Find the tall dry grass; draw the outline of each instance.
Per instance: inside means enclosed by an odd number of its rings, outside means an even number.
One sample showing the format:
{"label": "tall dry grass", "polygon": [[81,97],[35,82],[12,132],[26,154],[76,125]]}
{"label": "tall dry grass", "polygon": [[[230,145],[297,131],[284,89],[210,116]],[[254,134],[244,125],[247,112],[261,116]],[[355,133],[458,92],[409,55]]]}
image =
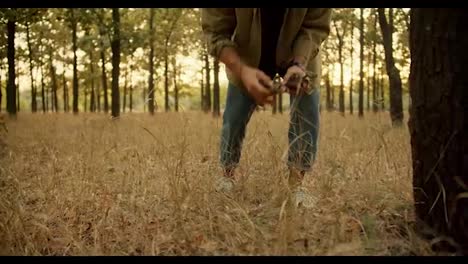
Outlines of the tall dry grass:
{"label": "tall dry grass", "polygon": [[16,255],[431,255],[430,246],[412,232],[413,214],[409,136],[407,129],[392,129],[387,114],[367,114],[362,121],[353,116],[342,117],[336,113],[322,113],[318,159],[311,174],[306,176],[305,185],[320,198],[316,208],[311,210],[286,208],[284,201],[287,171],[283,158],[287,148],[288,115],[255,113],[250,123],[238,172],[239,183],[232,198],[214,192],[214,180],[221,172],[218,166],[218,146],[221,121],[201,113],[157,114],[153,117],[142,114],[130,114],[114,121],[102,115],[84,114],[77,116],[61,114],[20,114],[17,121],[7,121],[8,132],[2,132],[3,143],[0,147],[0,255]]}

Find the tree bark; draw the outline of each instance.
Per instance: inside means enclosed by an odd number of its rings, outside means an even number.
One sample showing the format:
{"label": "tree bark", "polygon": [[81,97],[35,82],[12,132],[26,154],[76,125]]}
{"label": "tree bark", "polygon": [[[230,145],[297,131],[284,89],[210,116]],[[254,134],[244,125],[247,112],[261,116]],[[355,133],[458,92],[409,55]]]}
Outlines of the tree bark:
{"label": "tree bark", "polygon": [[16,78],[15,57],[15,41],[16,25],[16,21],[9,19],[7,23],[7,31],[8,37],[7,42],[7,48],[8,70],[8,80],[6,92],[7,92],[7,110],[10,116],[15,116],[17,112],[16,101],[16,86],[15,82]]}
{"label": "tree bark", "polygon": [[444,249],[451,247],[457,249],[461,254],[468,255],[468,198],[467,194],[468,172],[468,140],[466,110],[468,99],[468,76],[466,72],[468,65],[468,28],[466,24],[468,17],[468,8],[412,8],[411,13],[410,40],[411,61],[410,82],[410,92],[411,100],[409,125],[411,138],[414,196],[417,219],[421,224],[417,227],[424,226],[433,232],[432,236],[439,237],[450,236],[455,243],[447,239],[437,245]]}
{"label": "tree bark", "polygon": [[211,110],[211,79],[210,81],[211,72],[209,60],[209,55],[206,53],[204,54],[205,68],[206,81],[205,86],[205,101],[206,105],[205,112],[210,112]]}
{"label": "tree bark", "polygon": [[30,75],[31,87],[31,111],[36,113],[37,109],[37,104],[36,93],[33,70],[34,67],[33,62],[33,56],[32,45],[30,37],[30,26],[29,28],[30,23],[26,21],[26,34],[28,50],[29,66]]}
{"label": "tree bark", "polygon": [[124,112],[125,114],[127,103],[127,99],[128,83],[128,66],[125,70],[125,77],[123,93],[123,101],[122,112]]}
{"label": "tree bark", "polygon": [[165,59],[164,66],[164,72],[165,80],[164,84],[165,98],[165,110],[166,112],[170,111],[169,100],[169,75],[168,71],[169,63],[168,59],[169,61],[168,55],[169,57],[168,50],[168,41],[167,39],[165,46],[165,54],[164,61]]}
{"label": "tree bark", "polygon": [[96,97],[95,84],[95,80],[94,75],[95,77],[94,64],[94,59],[93,52],[94,46],[93,48],[92,47],[89,54],[90,62],[89,66],[90,66],[91,89],[90,94],[90,112],[95,112],[96,110]]}
{"label": "tree bark", "polygon": [[148,104],[148,108],[151,115],[155,114],[154,113],[154,94],[155,96],[154,89],[154,18],[155,12],[154,8],[150,8],[149,21],[149,44],[150,48],[149,61],[149,72],[148,89],[149,93]]}
{"label": "tree bark", "polygon": [[360,72],[359,89],[359,93],[358,112],[358,116],[362,118],[364,114],[364,100],[363,96],[364,90],[364,73],[363,69],[364,55],[364,20],[363,13],[364,9],[360,7],[360,23],[359,27],[360,33]]}
{"label": "tree bark", "polygon": [[393,31],[392,30],[393,21],[392,17],[392,9],[390,9],[390,21],[388,24],[387,22],[384,8],[378,8],[379,18],[379,23],[381,28],[385,53],[385,57],[386,69],[388,76],[389,80],[390,102],[390,114],[393,126],[398,126],[402,125],[403,119],[404,117],[402,105],[402,85],[399,70],[396,68],[394,58],[393,59],[392,35]]}
{"label": "tree bark", "polygon": [[77,64],[77,53],[76,55],[77,49],[77,21],[75,15],[74,9],[71,8],[70,11],[71,15],[72,37],[73,60],[73,85],[72,89],[73,95],[73,112],[74,114],[78,114],[78,90],[79,88]]}
{"label": "tree bark", "polygon": [[376,11],[374,11],[374,23],[373,25],[374,29],[373,50],[373,63],[372,61],[373,66],[372,85],[373,89],[372,96],[372,106],[373,112],[378,112],[377,93],[378,91],[376,79],[376,75],[377,67],[376,68],[377,60],[377,25],[378,15]]}
{"label": "tree bark", "polygon": [[101,67],[101,77],[102,85],[104,100],[104,109],[105,113],[108,113],[109,108],[108,93],[108,87],[107,76],[105,66],[106,63],[105,50],[104,42],[105,34],[103,26],[100,26],[100,31],[99,29],[100,35],[100,47]]}
{"label": "tree bark", "polygon": [[63,108],[64,112],[68,112],[69,110],[68,92],[68,89],[65,76],[65,67],[62,73],[62,77],[63,93]]}
{"label": "tree bark", "polygon": [[58,112],[58,100],[57,96],[58,84],[56,74],[56,70],[54,65],[53,64],[53,58],[52,51],[50,48],[49,53],[49,63],[51,83],[52,92],[51,97],[52,95],[52,100],[51,107],[53,111]]}
{"label": "tree bark", "polygon": [[41,73],[41,94],[42,110],[44,114],[47,110],[46,105],[46,96],[45,91],[46,87],[45,86],[44,75],[44,71],[43,69],[44,67],[42,58],[40,58],[39,61],[40,65],[39,65]]}
{"label": "tree bark", "polygon": [[338,59],[340,66],[340,80],[339,101],[339,110],[342,115],[346,114],[345,113],[344,98],[344,63],[343,56],[344,36],[346,33],[346,25],[340,25],[343,29],[342,33],[340,33],[339,28],[336,23],[336,20],[333,20],[333,22],[337,36],[338,42]]}
{"label": "tree bark", "polygon": [[214,77],[213,94],[213,114],[215,117],[219,117],[220,115],[220,94],[219,75],[219,60],[215,59],[214,60],[213,69],[214,73]]}
{"label": "tree bark", "polygon": [[325,81],[326,91],[326,103],[327,111],[331,111],[332,109],[331,92],[330,77],[329,70],[327,70],[327,73]]}
{"label": "tree bark", "polygon": [[112,8],[113,33],[111,46],[112,52],[112,107],[112,111],[111,115],[115,118],[120,116],[120,96],[119,85],[120,63],[120,19],[119,8]]}
{"label": "tree bark", "polygon": [[349,95],[349,111],[352,116],[353,113],[353,96],[354,70],[354,47],[353,43],[354,39],[354,19],[351,19],[351,40],[350,56],[351,60],[350,71],[351,73]]}

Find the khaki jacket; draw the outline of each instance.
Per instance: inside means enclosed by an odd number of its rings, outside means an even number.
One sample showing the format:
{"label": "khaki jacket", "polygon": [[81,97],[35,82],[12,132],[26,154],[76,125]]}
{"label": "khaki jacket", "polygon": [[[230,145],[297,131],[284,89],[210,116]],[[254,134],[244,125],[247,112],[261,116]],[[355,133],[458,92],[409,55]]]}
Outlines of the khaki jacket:
{"label": "khaki jacket", "polygon": [[[261,26],[260,13],[258,8],[204,8],[201,10],[202,20],[202,29],[207,42],[209,53],[213,56],[218,58],[223,47],[230,46],[236,48],[242,60],[249,65],[253,67],[258,67],[260,60],[261,50]],[[320,49],[321,44],[328,36],[330,31],[331,13],[331,9],[325,8],[287,8],[284,20],[280,33],[277,45],[276,56],[276,63],[278,67],[285,67],[293,58],[301,56],[307,60],[306,70],[312,72],[316,76],[313,81],[313,86],[318,87],[320,83],[321,70]],[[231,72],[227,69],[227,78],[237,87],[243,89],[245,88],[240,80],[234,77]]]}

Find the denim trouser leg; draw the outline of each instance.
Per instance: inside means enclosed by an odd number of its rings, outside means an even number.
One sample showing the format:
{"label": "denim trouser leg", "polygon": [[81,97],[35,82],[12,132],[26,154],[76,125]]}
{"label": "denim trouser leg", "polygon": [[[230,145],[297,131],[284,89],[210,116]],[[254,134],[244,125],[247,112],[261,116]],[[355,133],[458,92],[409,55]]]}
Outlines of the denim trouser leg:
{"label": "denim trouser leg", "polygon": [[[291,96],[291,121],[288,134],[289,141],[288,166],[305,171],[309,170],[315,158],[317,151],[317,147],[319,124],[319,93],[317,88],[311,95]],[[231,168],[236,166],[240,160],[242,144],[245,135],[246,127],[256,106],[255,102],[232,84],[229,84],[228,89],[225,110],[223,116],[223,123],[221,135],[220,154],[220,159],[221,163],[224,168]]]}
{"label": "denim trouser leg", "polygon": [[221,165],[225,168],[231,168],[236,166],[239,162],[241,154],[242,143],[245,136],[246,127],[256,106],[254,100],[249,97],[231,83],[229,82],[225,110],[223,116],[223,123],[221,135],[220,156]]}
{"label": "denim trouser leg", "polygon": [[309,171],[316,157],[318,141],[319,123],[319,89],[317,89],[310,95],[306,94],[297,96],[292,96],[290,101],[291,109],[290,125],[288,135],[289,141],[288,166],[303,171]]}

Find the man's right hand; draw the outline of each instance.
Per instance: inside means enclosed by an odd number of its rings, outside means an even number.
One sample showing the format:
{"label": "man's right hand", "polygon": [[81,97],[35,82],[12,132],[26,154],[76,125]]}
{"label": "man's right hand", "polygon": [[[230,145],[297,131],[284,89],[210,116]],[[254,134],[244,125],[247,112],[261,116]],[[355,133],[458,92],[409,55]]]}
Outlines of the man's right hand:
{"label": "man's right hand", "polygon": [[240,78],[242,81],[248,92],[253,98],[258,105],[263,106],[266,104],[273,104],[273,95],[272,91],[267,87],[272,85],[272,81],[270,77],[260,70],[246,65],[242,65],[242,69],[240,71]]}

